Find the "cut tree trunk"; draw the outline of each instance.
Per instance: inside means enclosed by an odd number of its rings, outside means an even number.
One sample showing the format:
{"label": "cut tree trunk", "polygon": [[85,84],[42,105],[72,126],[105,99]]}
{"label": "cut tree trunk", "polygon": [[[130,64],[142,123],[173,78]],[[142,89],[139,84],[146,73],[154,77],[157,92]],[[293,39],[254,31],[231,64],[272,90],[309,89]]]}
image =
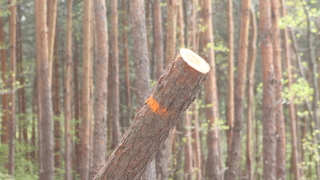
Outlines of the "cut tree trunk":
{"label": "cut tree trunk", "polygon": [[139,111],[132,126],[127,130],[118,146],[111,156],[106,164],[93,180],[132,179],[139,179],[145,170],[148,164],[153,160],[155,155],[168,136],[170,131],[178,122],[183,113],[194,100],[201,89],[201,85],[206,78],[210,68],[208,64],[200,57],[190,50],[182,49],[180,51],[170,63],[158,81],[149,97],[145,102],[143,107]]}

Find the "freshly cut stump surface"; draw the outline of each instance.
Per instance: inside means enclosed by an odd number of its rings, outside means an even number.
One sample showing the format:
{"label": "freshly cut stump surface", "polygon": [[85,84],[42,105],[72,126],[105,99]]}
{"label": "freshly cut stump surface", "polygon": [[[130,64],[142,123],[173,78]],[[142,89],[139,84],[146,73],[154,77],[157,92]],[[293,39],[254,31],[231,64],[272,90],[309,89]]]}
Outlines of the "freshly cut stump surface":
{"label": "freshly cut stump surface", "polygon": [[177,53],[155,85],[150,95],[143,106],[138,112],[133,123],[124,134],[118,146],[113,152],[105,165],[101,170],[94,178],[94,180],[138,180],[146,169],[147,165],[154,157],[168,136],[170,131],[177,124],[179,119],[194,100],[201,89],[201,85],[206,78],[210,68],[206,61],[189,49],[180,49]]}

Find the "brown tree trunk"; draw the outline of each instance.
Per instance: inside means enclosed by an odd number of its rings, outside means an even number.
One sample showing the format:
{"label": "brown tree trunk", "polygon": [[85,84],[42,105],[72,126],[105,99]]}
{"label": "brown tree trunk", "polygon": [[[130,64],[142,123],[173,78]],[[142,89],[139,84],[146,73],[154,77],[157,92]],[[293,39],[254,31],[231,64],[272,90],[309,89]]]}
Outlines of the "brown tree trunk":
{"label": "brown tree trunk", "polygon": [[91,19],[91,0],[85,0],[83,6],[84,11],[83,24],[83,45],[82,50],[83,56],[82,54],[83,59],[82,66],[83,67],[82,72],[82,111],[82,120],[80,126],[80,147],[79,168],[80,180],[87,180],[89,177],[89,163],[90,129],[91,123],[90,110],[91,103],[90,98],[90,67],[91,59],[90,55],[91,47],[90,43],[91,25],[90,21]]}
{"label": "brown tree trunk", "polygon": [[192,139],[192,143],[193,151],[192,149],[193,155],[193,159],[195,178],[197,180],[201,180],[202,178],[202,173],[201,152],[200,140],[199,129],[199,121],[198,114],[197,103],[195,102],[191,105],[194,106],[194,110],[192,111],[196,111],[196,112],[192,114],[191,119],[192,131],[191,129]]}
{"label": "brown tree trunk", "polygon": [[16,120],[15,113],[15,94],[16,72],[16,37],[17,9],[16,2],[10,0],[9,3],[9,9],[10,13],[9,22],[10,47],[10,70],[11,72],[9,76],[8,83],[8,87],[11,92],[9,93],[8,98],[8,130],[9,148],[9,152],[8,161],[9,159],[8,171],[10,175],[14,176],[15,164],[14,158],[15,156],[15,118]]}
{"label": "brown tree trunk", "polygon": [[192,103],[190,107],[186,112],[185,117],[185,137],[186,141],[184,147],[185,145],[185,150],[184,161],[185,159],[184,166],[184,180],[192,180],[193,178],[193,163],[192,159],[193,155],[192,148],[192,144],[191,129],[192,113],[196,113],[196,112],[192,110],[196,110],[195,109],[194,103]]}
{"label": "brown tree trunk", "polygon": [[247,55],[248,49],[248,36],[250,17],[251,0],[243,0],[241,10],[241,25],[240,32],[239,47],[238,54],[239,52],[238,63],[238,72],[236,80],[235,95],[235,100],[234,98],[235,104],[234,103],[235,111],[235,117],[233,126],[232,141],[231,148],[228,155],[229,163],[228,162],[229,169],[227,170],[226,179],[235,179],[239,177],[239,164],[241,160],[241,142],[243,123],[244,95],[246,76]]}
{"label": "brown tree trunk", "polygon": [[118,57],[119,53],[118,48],[118,10],[117,12],[118,5],[117,0],[112,0],[111,3],[111,25],[112,25],[110,41],[111,49],[112,53],[110,54],[111,58],[109,61],[109,65],[111,70],[108,77],[109,78],[109,82],[108,101],[109,109],[108,113],[110,114],[110,119],[112,123],[112,144],[111,148],[113,149],[116,147],[120,140],[121,136],[119,122],[119,62]]}
{"label": "brown tree trunk", "polygon": [[54,180],[54,159],[53,146],[53,117],[52,110],[51,91],[49,82],[49,72],[48,41],[46,20],[46,6],[47,0],[35,0],[36,22],[37,46],[37,57],[39,65],[38,66],[38,79],[39,98],[40,116],[40,145],[40,157],[39,161],[40,167],[40,180]]}
{"label": "brown tree trunk", "polygon": [[65,179],[67,180],[71,180],[72,178],[72,128],[71,124],[72,118],[72,87],[73,81],[72,74],[73,62],[72,41],[72,0],[68,0],[67,3],[67,25],[66,40],[65,69],[64,84],[65,88],[64,93],[64,115],[65,119],[64,123],[65,139]]}
{"label": "brown tree trunk", "polygon": [[251,19],[252,37],[249,48],[250,58],[248,64],[248,97],[247,102],[248,100],[247,113],[247,127],[246,156],[246,164],[247,174],[248,180],[253,180],[253,161],[252,140],[253,139],[252,132],[252,126],[254,117],[253,113],[254,107],[254,74],[255,70],[256,54],[257,32],[257,25],[255,13],[251,7],[250,16],[251,14]]}
{"label": "brown tree trunk", "polygon": [[[229,48],[228,57],[228,93],[227,114],[227,124],[229,128],[227,132],[228,152],[230,152],[232,141],[232,136],[234,120],[234,32],[233,11],[233,4],[232,0],[228,0],[227,5],[228,28],[228,50]],[[227,160],[230,161],[230,159]]]}
{"label": "brown tree trunk", "polygon": [[[291,133],[292,153],[292,157],[293,161],[292,166],[293,166],[295,170],[293,174],[294,174],[294,176],[295,180],[298,180],[300,177],[300,173],[298,169],[299,159],[298,159],[297,138],[296,121],[295,110],[295,106],[293,102],[293,100],[290,96],[289,101],[289,113],[290,121]],[[287,27],[283,30],[284,50],[284,56],[286,63],[287,72],[288,84],[288,90],[289,94],[291,92],[291,88],[293,81],[292,77],[291,64],[290,48],[289,41],[289,36],[288,29]],[[284,0],[281,1],[281,6],[282,16],[285,17],[286,15],[285,5]]]}
{"label": "brown tree trunk", "polygon": [[55,168],[60,168],[61,164],[60,159],[61,143],[61,134],[60,115],[61,115],[60,110],[60,90],[59,75],[60,77],[59,67],[58,46],[56,42],[54,49],[54,51],[53,66],[52,88],[52,101],[53,105],[54,125],[54,164]]}
{"label": "brown tree trunk", "polygon": [[[177,124],[179,119],[191,103],[196,97],[201,88],[202,83],[206,77],[210,68],[204,60],[190,50],[182,49],[180,51],[170,63],[157,83],[148,99],[144,102],[144,106],[139,111],[134,122],[124,135],[117,149],[113,152],[108,161],[101,171],[96,175],[95,180],[108,179],[108,180],[117,179],[130,179],[135,180],[140,178],[147,166],[152,160],[162,144],[168,136],[171,129]],[[188,77],[184,75],[188,73]]]}
{"label": "brown tree trunk", "polygon": [[185,29],[184,16],[183,12],[184,13],[183,9],[184,9],[183,5],[183,1],[181,0],[179,0],[179,8],[177,16],[177,24],[179,31],[178,29],[178,33],[179,47],[184,48],[185,46],[185,31],[184,33]]}
{"label": "brown tree trunk", "polygon": [[108,34],[106,14],[106,8],[105,1],[101,0],[95,0],[94,3],[95,28],[96,34],[96,48],[97,48],[95,60],[95,100],[94,109],[95,117],[94,115],[93,152],[93,172],[96,173],[102,168],[105,162],[106,140],[106,119],[107,97],[107,90],[108,66]]}
{"label": "brown tree trunk", "polygon": [[205,96],[206,114],[206,118],[209,124],[208,128],[207,139],[207,143],[208,155],[206,165],[206,177],[211,180],[219,180],[222,178],[221,169],[220,142],[219,144],[219,128],[217,122],[219,119],[219,109],[217,89],[216,74],[216,68],[214,52],[213,45],[212,20],[212,0],[203,0],[201,4],[201,16],[203,20],[202,23],[206,28],[201,34],[201,40],[202,50],[205,47],[211,47],[206,49],[206,51],[202,52],[202,57],[210,64],[211,70],[209,73],[208,78],[204,85],[205,85]]}
{"label": "brown tree trunk", "polygon": [[47,7],[48,7],[47,10],[48,16],[47,14],[48,32],[48,48],[49,66],[49,84],[51,87],[52,76],[52,72],[53,66],[52,68],[53,62],[53,54],[55,41],[56,27],[57,8],[58,0],[47,0],[46,8]]}
{"label": "brown tree trunk", "polygon": [[274,57],[273,48],[274,42],[272,42],[273,33],[272,30],[271,7],[271,2],[267,1],[259,0],[260,20],[260,26],[261,48],[262,65],[263,85],[263,101],[262,105],[263,115],[263,178],[265,179],[276,180],[276,169],[275,165],[276,157],[276,136],[275,107],[275,85],[276,81],[274,71]]}
{"label": "brown tree trunk", "polygon": [[164,56],[163,47],[163,42],[162,23],[162,16],[161,5],[160,7],[161,0],[155,0],[153,3],[153,8],[154,12],[153,13],[154,31],[154,43],[156,67],[155,74],[155,79],[158,79],[161,75],[163,71]]}
{"label": "brown tree trunk", "polygon": [[176,14],[177,16],[176,10],[177,6],[176,0],[166,0],[167,4],[167,22],[166,37],[166,41],[165,64],[168,65],[174,55],[176,51],[176,20],[177,22]]}
{"label": "brown tree trunk", "polygon": [[272,35],[273,51],[273,61],[274,65],[275,83],[275,107],[276,135],[276,179],[286,179],[286,161],[285,157],[286,153],[285,148],[286,148],[285,129],[285,125],[283,113],[282,100],[282,81],[281,83],[282,75],[281,47],[280,36],[280,32],[278,24],[279,24],[279,13],[280,7],[279,0],[272,0],[271,2],[272,24],[272,29],[273,37]]}
{"label": "brown tree trunk", "polygon": [[[8,93],[7,95],[6,93],[2,95],[2,119],[1,128],[2,126],[1,133],[1,143],[4,144],[8,144],[8,118],[9,114],[8,113]],[[1,76],[3,84],[2,85],[3,88],[8,88],[7,79],[7,60],[6,49],[2,49],[1,47],[0,51],[1,63]],[[5,35],[3,18],[1,16],[0,19],[0,42],[1,46],[5,45]]]}

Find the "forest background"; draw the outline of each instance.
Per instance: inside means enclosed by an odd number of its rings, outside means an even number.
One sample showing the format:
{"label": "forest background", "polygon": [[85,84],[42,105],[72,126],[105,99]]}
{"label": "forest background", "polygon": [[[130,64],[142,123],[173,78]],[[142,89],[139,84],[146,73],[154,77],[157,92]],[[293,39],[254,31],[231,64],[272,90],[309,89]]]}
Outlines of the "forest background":
{"label": "forest background", "polygon": [[133,1],[121,0],[34,0],[0,0],[0,63],[1,77],[0,82],[1,110],[0,179],[48,180],[55,179],[90,179],[101,169],[142,106],[165,68],[180,48],[189,48],[204,58],[212,67],[203,89],[173,130],[143,174],[142,179],[219,179],[296,179],[320,179],[320,124],[319,115],[320,29],[320,3],[316,0],[244,0],[240,1],[224,0],[137,0]]}

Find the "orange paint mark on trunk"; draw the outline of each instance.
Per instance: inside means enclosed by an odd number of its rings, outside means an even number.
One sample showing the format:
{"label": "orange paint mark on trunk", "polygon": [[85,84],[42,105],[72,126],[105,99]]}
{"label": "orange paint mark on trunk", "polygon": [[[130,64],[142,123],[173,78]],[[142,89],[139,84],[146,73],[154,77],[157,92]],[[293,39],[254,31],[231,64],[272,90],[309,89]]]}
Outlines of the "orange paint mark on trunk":
{"label": "orange paint mark on trunk", "polygon": [[158,102],[154,99],[153,98],[151,95],[145,102],[146,103],[147,103],[152,110],[154,112],[162,115],[163,114],[167,111],[166,108],[161,107]]}

